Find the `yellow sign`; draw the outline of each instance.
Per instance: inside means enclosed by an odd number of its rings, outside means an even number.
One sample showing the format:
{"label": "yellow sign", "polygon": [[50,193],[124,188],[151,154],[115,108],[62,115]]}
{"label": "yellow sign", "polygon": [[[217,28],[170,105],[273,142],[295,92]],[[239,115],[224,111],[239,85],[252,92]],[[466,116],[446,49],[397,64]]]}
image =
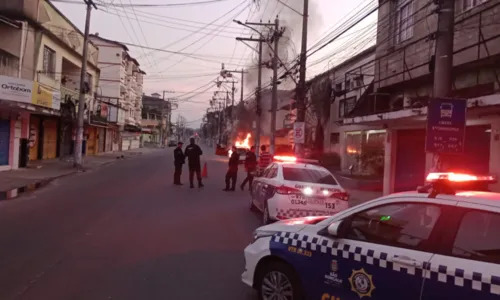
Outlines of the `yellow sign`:
{"label": "yellow sign", "polygon": [[35,105],[49,108],[59,110],[60,108],[60,92],[56,91],[52,91],[44,87],[37,82],[34,82],[32,93],[32,104]]}
{"label": "yellow sign", "polygon": [[342,300],[339,298],[334,296],[327,293],[324,293],[322,296],[321,300]]}
{"label": "yellow sign", "polygon": [[367,297],[371,297],[372,293],[375,288],[372,278],[372,275],[368,274],[363,268],[359,270],[353,270],[351,276],[349,277],[349,281],[351,286],[351,290],[357,293],[360,298]]}

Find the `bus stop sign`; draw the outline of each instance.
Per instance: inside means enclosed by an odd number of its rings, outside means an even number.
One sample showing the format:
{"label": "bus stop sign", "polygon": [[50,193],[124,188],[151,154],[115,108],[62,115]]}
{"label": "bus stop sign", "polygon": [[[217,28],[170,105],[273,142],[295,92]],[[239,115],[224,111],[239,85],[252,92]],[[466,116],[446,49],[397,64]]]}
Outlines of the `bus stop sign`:
{"label": "bus stop sign", "polygon": [[427,119],[426,146],[426,152],[437,153],[459,154],[464,152],[465,129],[466,125],[467,99],[443,98],[435,98],[429,100]]}

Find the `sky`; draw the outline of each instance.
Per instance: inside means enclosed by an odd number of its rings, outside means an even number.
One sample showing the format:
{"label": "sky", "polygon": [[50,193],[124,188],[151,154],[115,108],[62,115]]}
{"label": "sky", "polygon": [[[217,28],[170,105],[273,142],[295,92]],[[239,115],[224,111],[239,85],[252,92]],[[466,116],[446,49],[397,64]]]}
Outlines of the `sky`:
{"label": "sky", "polygon": [[[173,113],[173,122],[180,115],[187,119],[187,127],[198,128],[215,91],[226,91],[225,87],[217,88],[215,82],[223,62],[227,70],[246,70],[243,88],[245,100],[249,98],[256,87],[256,52],[249,47],[258,47],[256,42],[241,43],[235,37],[257,37],[257,33],[232,21],[273,22],[277,15],[284,32],[279,44],[279,56],[285,66],[292,67],[300,52],[302,29],[303,0],[238,0],[94,0],[99,10],[92,10],[90,32],[106,38],[126,43],[131,55],[138,60],[145,73],[144,94],[169,91],[166,95],[177,99],[178,107]],[[308,56],[307,79],[325,71],[375,43],[376,21],[376,11],[365,18],[365,13],[378,5],[376,0],[310,0],[308,24]],[[82,0],[53,0],[57,8],[79,28],[83,31],[85,23],[85,7]],[[235,74],[236,87],[235,102],[240,100],[240,75]],[[262,79],[263,85],[267,85],[272,75],[272,71],[265,68]],[[279,89],[293,89],[294,81],[289,78],[280,85]],[[263,61],[269,61],[270,50],[264,49]]]}

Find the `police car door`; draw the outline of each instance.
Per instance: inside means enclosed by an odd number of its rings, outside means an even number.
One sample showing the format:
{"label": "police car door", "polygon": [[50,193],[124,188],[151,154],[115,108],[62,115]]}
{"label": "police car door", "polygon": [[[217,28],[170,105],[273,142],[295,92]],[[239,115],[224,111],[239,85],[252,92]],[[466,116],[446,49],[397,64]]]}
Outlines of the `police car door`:
{"label": "police car door", "polygon": [[443,206],[433,203],[422,202],[423,199],[401,198],[396,201],[392,198],[361,205],[347,216],[342,218],[340,229],[337,236],[332,236],[326,231],[319,232],[322,237],[318,246],[319,251],[324,252],[321,264],[316,268],[321,277],[314,281],[321,284],[313,289],[312,299],[335,300],[359,299],[366,297],[373,299],[394,299],[419,300],[421,295],[423,279],[423,270],[433,256],[433,251],[437,238],[434,228],[444,214]]}
{"label": "police car door", "polygon": [[460,202],[454,215],[454,222],[445,227],[448,229],[444,238],[446,246],[444,252],[433,257],[430,263],[430,271],[424,283],[423,300],[444,299],[500,299],[500,236],[498,232],[500,225],[500,208],[464,202]]}
{"label": "police car door", "polygon": [[258,208],[262,210],[264,209],[263,202],[261,199],[262,197],[262,191],[261,193],[262,188],[266,181],[266,178],[270,171],[272,167],[272,164],[267,167],[263,171],[260,175],[260,176],[254,178],[252,189],[252,196],[254,200],[255,198],[255,203],[258,207]]}
{"label": "police car door", "polygon": [[266,168],[267,171],[265,175],[261,179],[260,193],[259,202],[260,207],[264,208],[265,204],[265,203],[271,196],[274,192],[274,187],[275,189],[273,182],[276,177],[278,173],[278,165],[274,163],[272,164]]}

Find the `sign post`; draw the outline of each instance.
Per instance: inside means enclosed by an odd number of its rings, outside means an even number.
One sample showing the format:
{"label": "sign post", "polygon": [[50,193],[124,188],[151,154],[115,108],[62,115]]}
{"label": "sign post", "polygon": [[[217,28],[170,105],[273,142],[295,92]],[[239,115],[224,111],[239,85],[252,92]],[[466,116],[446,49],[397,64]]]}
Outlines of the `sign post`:
{"label": "sign post", "polygon": [[305,142],[305,122],[296,122],[295,121],[293,130],[294,138],[294,143],[295,145],[300,144],[304,144]]}
{"label": "sign post", "polygon": [[464,152],[465,131],[466,125],[467,99],[438,98],[429,100],[427,119],[426,146],[426,152],[441,154],[460,154]]}

